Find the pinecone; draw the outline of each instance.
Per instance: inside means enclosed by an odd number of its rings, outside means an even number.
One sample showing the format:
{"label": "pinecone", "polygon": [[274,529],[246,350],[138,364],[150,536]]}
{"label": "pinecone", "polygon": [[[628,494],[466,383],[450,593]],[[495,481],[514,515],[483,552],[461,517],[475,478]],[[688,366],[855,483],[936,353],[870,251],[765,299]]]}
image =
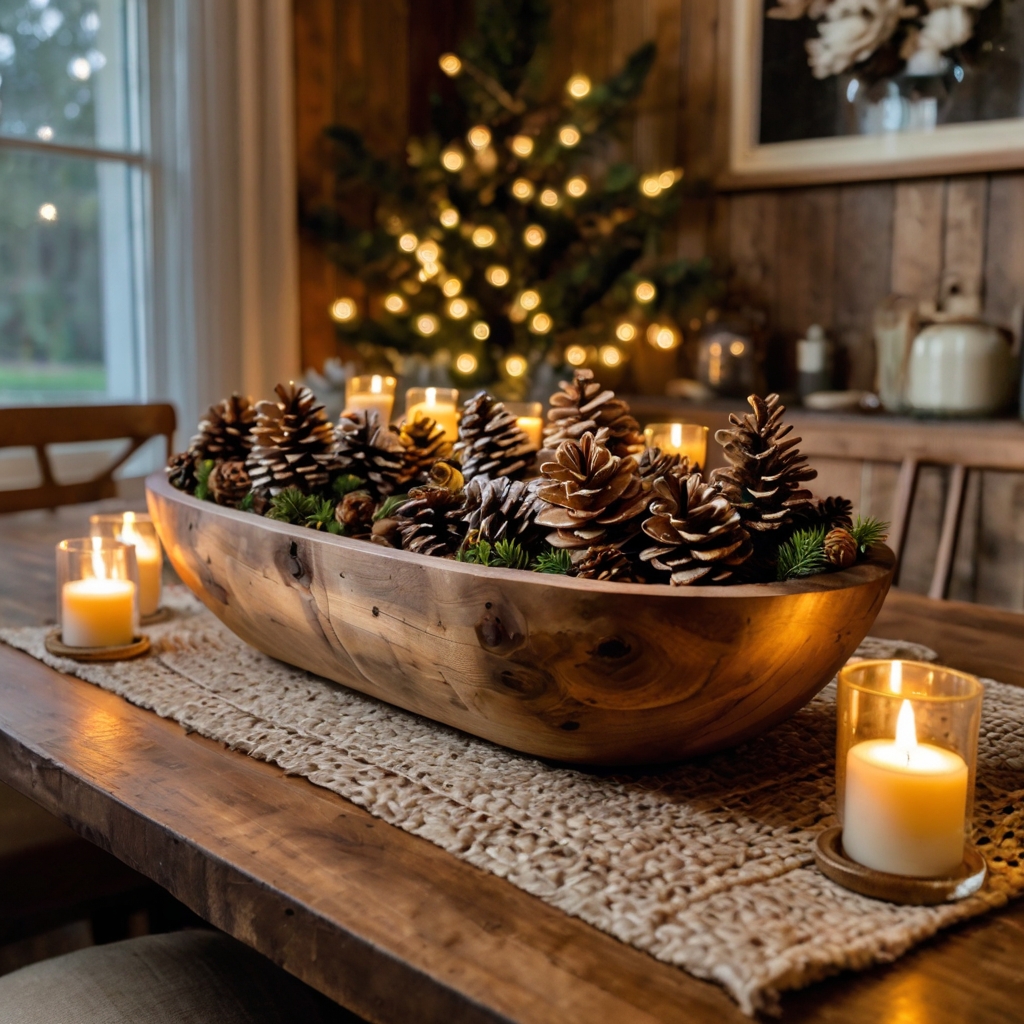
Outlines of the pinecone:
{"label": "pinecone", "polygon": [[402,549],[418,553],[443,557],[455,555],[462,543],[465,531],[461,518],[464,497],[461,492],[453,493],[444,487],[426,486],[412,489],[409,494],[409,498],[396,513]]}
{"label": "pinecone", "polygon": [[345,495],[337,505],[335,511],[335,519],[344,529],[346,534],[350,536],[365,536],[371,533],[373,526],[373,518],[377,503],[371,494],[365,490],[356,490]]}
{"label": "pinecone", "polygon": [[560,391],[551,397],[548,418],[549,422],[544,431],[544,442],[540,462],[548,461],[562,442],[568,439],[578,440],[587,432],[594,433],[603,428],[608,431],[607,445],[613,454],[619,457],[640,453],[644,447],[644,439],[636,419],[630,415],[628,405],[593,379],[593,372],[588,369],[577,369],[571,382],[560,382]]}
{"label": "pinecone", "polygon": [[484,479],[479,477],[470,481],[465,487],[465,503],[462,515],[468,532],[477,540],[484,540],[493,545],[502,540],[518,541],[527,550],[542,537],[545,531],[536,525],[535,517],[541,506],[531,483],[504,478]]}
{"label": "pinecone", "polygon": [[714,485],[706,483],[697,472],[684,479],[673,477],[660,478],[654,485],[654,497],[650,504],[651,515],[643,524],[643,531],[658,543],[641,551],[640,559],[669,574],[672,585],[689,585],[701,580],[713,583],[724,583],[752,554],[751,540],[743,524],[740,513]]}
{"label": "pinecone", "polygon": [[406,460],[406,482],[420,483],[425,482],[431,468],[438,460],[450,457],[452,453],[452,444],[446,440],[444,430],[432,419],[425,417],[404,423],[400,428],[390,428],[398,437],[405,450]]}
{"label": "pinecone", "polygon": [[397,436],[383,425],[376,410],[345,412],[338,423],[335,469],[352,474],[367,482],[367,489],[378,499],[400,491],[408,479],[407,472],[406,450]]}
{"label": "pinecone", "polygon": [[630,559],[618,547],[607,545],[599,545],[589,549],[583,559],[570,570],[568,575],[580,578],[613,582],[641,582],[635,573]]}
{"label": "pinecone", "polygon": [[622,458],[616,456],[590,433],[585,433],[578,442],[572,439],[561,442],[554,460],[541,466],[543,476],[535,486],[542,506],[534,521],[540,526],[555,528],[546,538],[554,548],[585,549],[597,544],[623,544],[640,530],[640,517],[646,508],[649,496],[644,492],[635,459],[629,456]]}
{"label": "pinecone", "polygon": [[220,462],[215,465],[208,479],[209,493],[217,504],[228,506],[237,506],[251,490],[251,481],[244,461],[236,459],[230,461]]}
{"label": "pinecone", "polygon": [[850,567],[857,561],[857,541],[848,530],[840,527],[831,530],[825,537],[824,544],[824,552],[827,559],[832,565],[842,568]]}
{"label": "pinecone", "polygon": [[196,458],[189,450],[172,455],[168,461],[166,468],[168,479],[172,486],[188,493],[194,493],[197,484],[196,471]]}
{"label": "pinecone", "polygon": [[650,492],[653,488],[654,483],[659,477],[672,476],[684,478],[690,474],[690,467],[687,459],[677,453],[663,453],[658,447],[644,449],[638,460],[638,469],[645,491]]}
{"label": "pinecone", "polygon": [[797,447],[801,439],[787,437],[793,427],[781,424],[784,410],[776,393],[764,399],[754,395],[747,398],[754,414],[747,414],[741,419],[735,414],[729,415],[733,428],[718,431],[715,438],[723,447],[730,467],[713,471],[711,481],[721,485],[723,493],[739,510],[746,527],[755,534],[771,533],[794,523],[797,512],[803,513],[811,502],[811,493],[801,485],[817,476]]}
{"label": "pinecone", "polygon": [[210,407],[206,417],[200,422],[197,434],[190,440],[189,451],[197,458],[218,461],[246,461],[254,442],[253,430],[257,420],[257,411],[250,398],[236,394]]}
{"label": "pinecone", "polygon": [[806,518],[809,525],[823,526],[828,530],[839,528],[851,531],[853,524],[852,516],[853,506],[852,502],[842,497],[828,497],[812,504],[808,507],[807,514],[798,517],[802,520]]}
{"label": "pinecone", "polygon": [[516,417],[505,409],[504,405],[482,390],[464,404],[459,429],[459,439],[454,446],[454,454],[460,461],[466,478],[483,477],[493,478],[504,477],[514,478],[523,475],[535,461],[536,453],[527,434],[518,425]]}
{"label": "pinecone", "polygon": [[295,487],[307,494],[324,487],[329,483],[329,471],[335,456],[335,445],[333,428],[311,390],[306,386],[292,384],[275,387],[280,402],[265,401],[257,404],[257,423],[253,429],[254,445],[246,463],[254,491],[263,494],[275,495],[290,487]]}

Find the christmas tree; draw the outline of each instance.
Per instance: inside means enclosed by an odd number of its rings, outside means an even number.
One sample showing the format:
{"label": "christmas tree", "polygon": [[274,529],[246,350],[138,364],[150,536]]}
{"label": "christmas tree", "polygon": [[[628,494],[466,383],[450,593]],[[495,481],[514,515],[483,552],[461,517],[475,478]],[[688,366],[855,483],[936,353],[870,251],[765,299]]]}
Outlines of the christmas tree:
{"label": "christmas tree", "polygon": [[716,288],[708,263],[659,259],[661,240],[683,200],[682,168],[665,168],[646,175],[617,158],[617,131],[626,125],[655,58],[654,43],[643,45],[609,80],[599,83],[575,73],[553,97],[547,73],[550,13],[546,0],[477,0],[475,28],[456,53],[440,54],[439,66],[456,84],[457,103],[432,102],[433,132],[409,139],[405,161],[374,157],[358,133],[341,125],[328,130],[337,147],[338,208],[318,214],[315,221],[334,259],[358,286],[336,300],[331,311],[343,339],[401,353],[450,353],[453,380],[460,387],[503,380],[505,394],[516,394],[539,363],[618,367],[628,360],[632,345],[648,343],[664,351],[678,346],[695,303]]}

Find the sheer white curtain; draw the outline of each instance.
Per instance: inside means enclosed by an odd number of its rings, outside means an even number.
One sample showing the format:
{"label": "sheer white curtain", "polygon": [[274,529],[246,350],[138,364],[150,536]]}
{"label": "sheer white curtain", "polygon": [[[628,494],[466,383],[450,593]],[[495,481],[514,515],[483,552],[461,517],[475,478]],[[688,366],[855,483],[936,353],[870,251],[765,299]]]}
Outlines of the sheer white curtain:
{"label": "sheer white curtain", "polygon": [[149,0],[153,177],[153,314],[149,392],[155,398],[167,397],[178,405],[182,438],[187,436],[208,404],[235,390],[267,398],[276,382],[293,378],[299,373],[297,246],[291,0]]}

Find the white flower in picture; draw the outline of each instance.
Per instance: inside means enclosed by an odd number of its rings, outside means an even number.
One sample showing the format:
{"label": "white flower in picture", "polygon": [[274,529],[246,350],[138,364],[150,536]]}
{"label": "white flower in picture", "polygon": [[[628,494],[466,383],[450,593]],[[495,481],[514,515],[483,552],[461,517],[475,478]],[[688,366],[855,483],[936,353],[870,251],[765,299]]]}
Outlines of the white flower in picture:
{"label": "white flower in picture", "polygon": [[867,59],[883,44],[893,36],[905,12],[903,0],[832,0],[819,24],[819,37],[807,43],[810,64],[815,77],[821,79],[841,73],[856,64]]}
{"label": "white flower in picture", "polygon": [[915,38],[915,53],[933,54],[936,60],[944,52],[968,41],[972,36],[974,25],[971,14],[961,4],[952,4],[949,6],[937,7],[926,14],[922,20],[922,26]]}

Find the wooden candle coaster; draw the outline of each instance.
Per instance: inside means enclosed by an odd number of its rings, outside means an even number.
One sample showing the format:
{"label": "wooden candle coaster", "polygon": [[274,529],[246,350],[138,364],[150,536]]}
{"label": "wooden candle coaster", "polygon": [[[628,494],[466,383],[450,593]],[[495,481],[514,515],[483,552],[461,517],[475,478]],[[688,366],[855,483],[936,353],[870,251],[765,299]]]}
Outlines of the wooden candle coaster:
{"label": "wooden candle coaster", "polygon": [[843,887],[870,897],[904,905],[932,905],[964,899],[980,890],[987,873],[987,865],[981,854],[972,846],[966,846],[963,862],[958,872],[947,878],[921,879],[877,871],[855,862],[846,856],[841,844],[842,828],[837,826],[820,833],[814,847],[815,860],[822,873]]}
{"label": "wooden candle coaster", "polygon": [[147,652],[150,648],[150,641],[148,636],[144,634],[137,636],[131,644],[110,647],[88,648],[67,646],[62,642],[60,627],[50,630],[45,639],[45,646],[47,651],[55,656],[64,657],[83,662],[101,662],[131,659]]}
{"label": "wooden candle coaster", "polygon": [[171,617],[171,610],[166,607],[162,607],[150,615],[141,616],[140,620],[140,624],[144,626],[152,625],[164,622]]}

